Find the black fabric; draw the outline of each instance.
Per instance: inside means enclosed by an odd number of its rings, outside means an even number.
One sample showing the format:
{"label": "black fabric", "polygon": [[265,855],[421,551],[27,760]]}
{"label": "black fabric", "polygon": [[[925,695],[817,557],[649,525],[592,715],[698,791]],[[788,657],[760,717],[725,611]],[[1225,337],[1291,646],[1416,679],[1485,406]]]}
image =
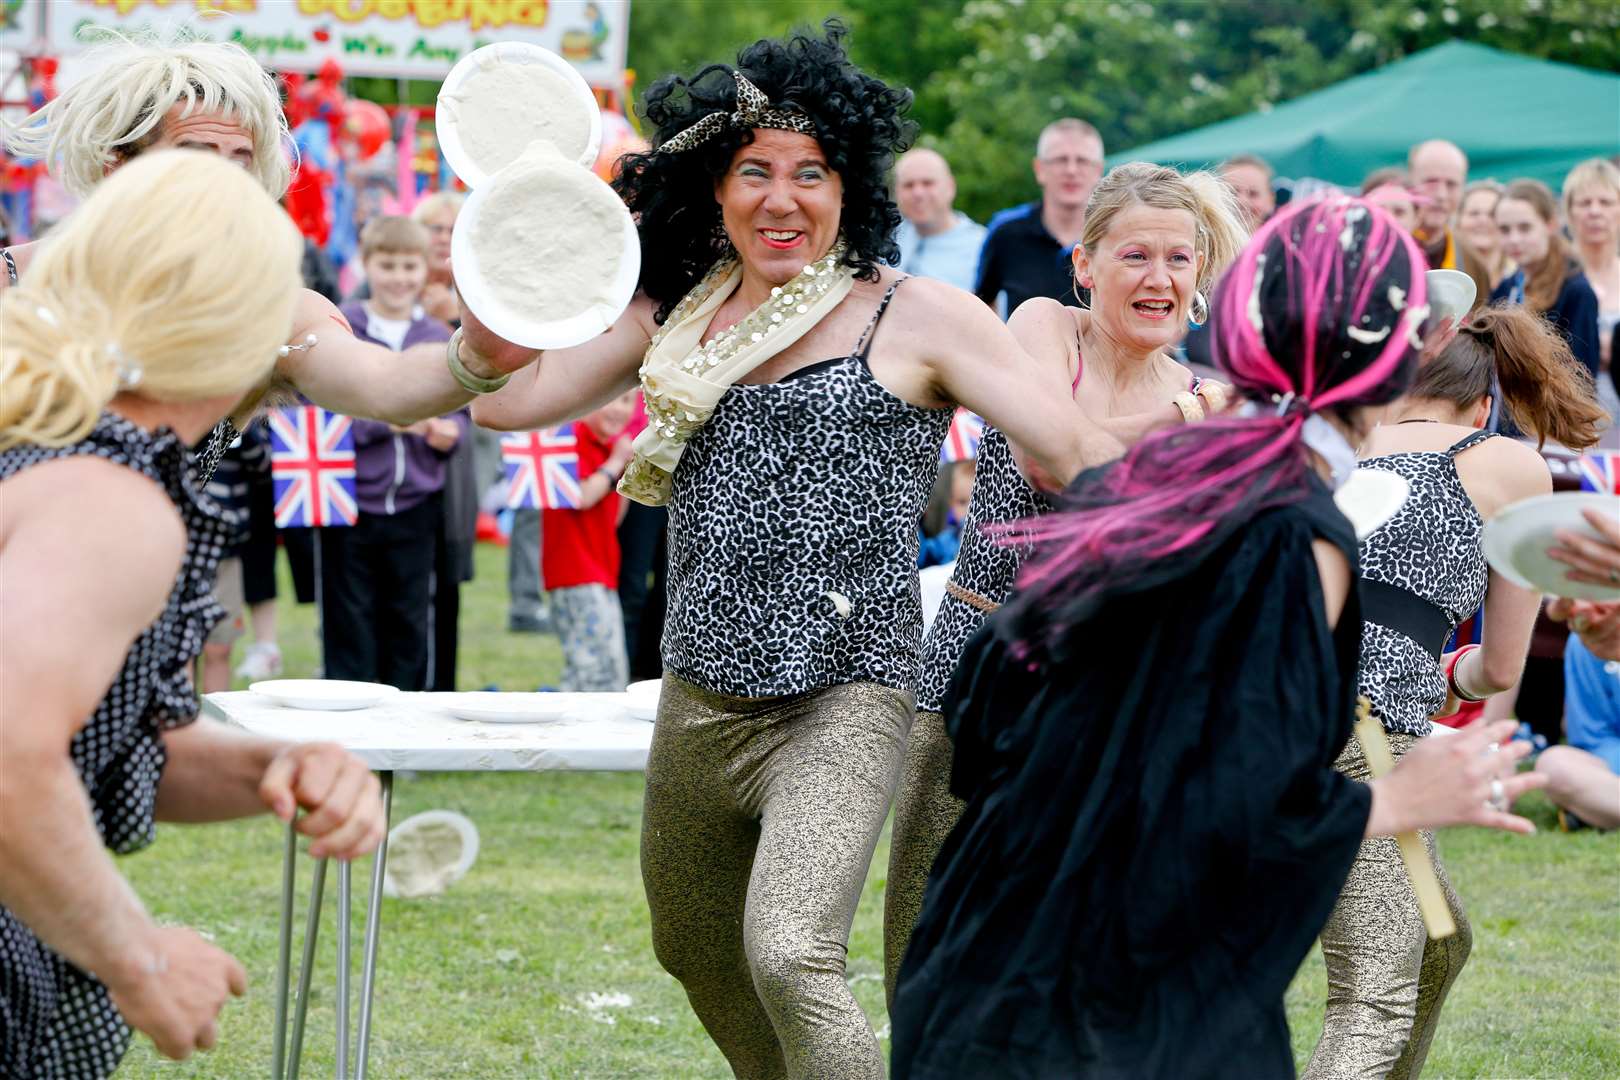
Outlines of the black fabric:
{"label": "black fabric", "polygon": [[[1036,202],[997,213],[990,221],[980,256],[974,292],[993,308],[1000,293],[1006,292],[1006,313],[1009,317],[1025,300],[1038,296],[1050,297],[1070,306],[1083,306],[1076,294],[1071,251],[1048,232],[1042,221],[1042,203]],[[1081,290],[1080,295],[1089,298],[1087,290]]]}
{"label": "black fabric", "polygon": [[667,550],[667,514],[664,507],[654,507],[626,500],[624,513],[617,530],[621,556],[619,595],[623,617],[631,680],[655,679],[662,676],[661,643],[666,606]]}
{"label": "black fabric", "polygon": [[248,536],[239,548],[242,562],[244,601],[249,607],[277,597],[276,560],[278,531],[275,526],[273,481],[269,461],[267,427],[262,424],[252,424],[243,439],[263,439],[267,451],[257,459],[256,467],[248,473]]}
{"label": "black fabric", "polygon": [[1068,633],[1056,667],[1033,667],[1007,638],[1010,621],[1003,611],[968,645],[945,705],[955,744],[952,789],[969,804],[934,868],[891,1011],[895,1080],[997,1078],[1294,1077],[1282,994],[1331,910],[1361,841],[1370,805],[1370,791],[1331,769],[1351,729],[1362,612],[1353,590],[1334,630],[1325,621],[1311,542],[1325,537],[1355,566],[1355,536],[1324,489],[1317,484],[1305,501],[1263,512],[1180,576],[1107,603]]}
{"label": "black fabric", "polygon": [[324,529],[320,547],[321,613],[325,677],[385,683],[407,691],[426,690],[429,677],[429,610],[432,603],[431,584],[443,505],[437,492],[421,503],[391,516],[361,513],[354,527]]}
{"label": "black fabric", "polygon": [[1401,633],[1427,649],[1436,659],[1440,658],[1453,630],[1449,616],[1434,604],[1408,589],[1363,577],[1359,583],[1364,619]]}

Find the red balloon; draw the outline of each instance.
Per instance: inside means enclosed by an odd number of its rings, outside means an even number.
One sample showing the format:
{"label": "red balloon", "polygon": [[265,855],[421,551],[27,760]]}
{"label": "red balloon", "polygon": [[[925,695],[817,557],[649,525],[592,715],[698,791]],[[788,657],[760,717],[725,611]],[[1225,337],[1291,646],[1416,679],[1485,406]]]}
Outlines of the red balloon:
{"label": "red balloon", "polygon": [[376,103],[361,99],[353,99],[346,103],[344,123],[344,133],[355,145],[362,160],[373,157],[383,145],[391,141],[392,133],[391,121],[385,109]]}

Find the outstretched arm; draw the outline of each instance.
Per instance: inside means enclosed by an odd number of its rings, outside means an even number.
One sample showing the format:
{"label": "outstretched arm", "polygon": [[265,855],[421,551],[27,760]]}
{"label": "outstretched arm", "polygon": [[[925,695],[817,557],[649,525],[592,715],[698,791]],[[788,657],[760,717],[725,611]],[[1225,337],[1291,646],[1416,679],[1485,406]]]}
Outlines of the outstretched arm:
{"label": "outstretched arm", "polygon": [[[276,373],[312,401],[337,413],[381,420],[400,426],[448,413],[467,405],[476,395],[456,382],[448,366],[446,345],[442,342],[422,343],[400,353],[356,339],[339,310],[321,295],[304,290],[295,309],[291,344],[302,344],[312,334],[318,343],[306,350],[294,349],[279,361]],[[489,378],[531,364],[537,353],[498,339],[467,313],[464,317],[464,336],[469,345],[462,350],[462,360],[474,376]]]}
{"label": "outstretched arm", "polygon": [[583,344],[567,349],[546,351],[540,362],[518,372],[504,389],[476,400],[471,411],[475,423],[494,430],[521,431],[552,427],[595,410],[636,385],[637,372],[655,329],[653,301],[639,293],[618,321],[604,333]]}

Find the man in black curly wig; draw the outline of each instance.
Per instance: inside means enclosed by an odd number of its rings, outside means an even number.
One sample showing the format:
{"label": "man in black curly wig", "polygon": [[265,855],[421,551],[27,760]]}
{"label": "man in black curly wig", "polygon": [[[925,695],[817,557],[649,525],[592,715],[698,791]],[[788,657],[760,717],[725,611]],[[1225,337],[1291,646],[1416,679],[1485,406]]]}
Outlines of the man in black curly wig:
{"label": "man in black curly wig", "polygon": [[[1060,375],[1032,362],[989,309],[958,288],[889,269],[899,217],[885,184],[894,155],[908,143],[908,97],[851,65],[837,22],[821,32],[758,42],[742,50],[737,64],[659,80],[646,97],[655,149],[625,158],[616,184],[637,220],[642,252],[641,290],[621,320],[591,343],[550,355],[474,408],[481,425],[516,430],[560,423],[641,382],[650,417],[619,490],[669,512],[669,613],[663,645],[665,676],[647,776],[642,865],[659,961],[681,981],[698,1016],[739,1077],[873,1078],[884,1073],[878,1042],[843,978],[849,930],[867,868],[893,794],[912,717],[922,624],[916,569],[919,524],[953,410],[960,402],[1003,430],[1059,481],[1117,452],[1113,440],[1089,427]],[[589,477],[587,498],[614,476]]]}

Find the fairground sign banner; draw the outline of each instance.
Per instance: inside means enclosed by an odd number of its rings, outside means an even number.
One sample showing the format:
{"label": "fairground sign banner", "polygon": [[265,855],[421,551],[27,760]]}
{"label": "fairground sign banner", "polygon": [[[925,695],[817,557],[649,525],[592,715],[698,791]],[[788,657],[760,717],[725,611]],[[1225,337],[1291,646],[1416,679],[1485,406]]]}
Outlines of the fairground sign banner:
{"label": "fairground sign banner", "polygon": [[22,0],[5,31],[5,45],[26,50],[25,40],[34,39],[32,49],[67,58],[82,50],[98,28],[135,32],[154,30],[169,37],[180,31],[205,39],[239,43],[269,68],[315,72],[327,58],[336,58],[347,74],[441,80],[460,57],[483,45],[500,41],[524,41],[542,45],[571,61],[591,84],[607,87],[622,86],[630,6],[626,0],[54,0],[48,3]]}

